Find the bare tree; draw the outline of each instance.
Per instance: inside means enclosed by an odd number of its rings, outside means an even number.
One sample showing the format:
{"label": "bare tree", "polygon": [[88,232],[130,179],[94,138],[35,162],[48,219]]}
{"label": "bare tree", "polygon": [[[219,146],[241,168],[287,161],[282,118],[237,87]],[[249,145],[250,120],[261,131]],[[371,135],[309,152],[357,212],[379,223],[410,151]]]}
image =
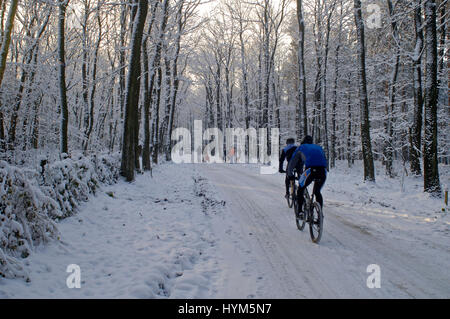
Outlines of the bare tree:
{"label": "bare tree", "polygon": [[[394,151],[393,142],[393,125],[396,100],[397,85],[400,63],[400,48],[398,45],[394,45],[395,49],[393,60],[393,68],[389,85],[389,104],[386,104],[385,113],[385,122],[386,138],[384,148],[384,160],[386,167],[386,172],[389,177],[393,177],[393,156]],[[391,29],[392,38],[394,43],[398,40],[398,30],[394,6],[391,0],[387,0]]]}
{"label": "bare tree", "polygon": [[143,73],[144,77],[143,88],[144,92],[143,96],[144,100],[144,141],[142,159],[143,163],[143,167],[145,171],[151,170],[151,162],[150,155],[151,157],[150,146],[151,141],[150,136],[151,135],[150,128],[150,122],[152,99],[152,95],[154,79],[153,75],[154,73],[153,66],[154,68],[154,62],[150,63],[148,51],[148,40],[151,34],[155,21],[156,17],[156,13],[158,6],[159,2],[155,0],[152,4],[152,11],[147,33],[144,38],[142,45],[143,65]]}
{"label": "bare tree", "polygon": [[[11,35],[18,6],[18,0],[12,0],[11,3],[6,25],[6,26],[3,30],[3,18],[2,21],[2,35],[0,53],[0,88],[1,88],[6,66],[6,62],[8,54],[11,41]],[[4,132],[4,113],[0,105],[0,148],[4,148],[5,133]],[[6,7],[6,0],[3,4],[3,13]]]}
{"label": "bare tree", "polygon": [[130,67],[128,75],[128,80],[125,104],[125,115],[122,156],[121,173],[128,181],[133,181],[135,176],[137,146],[138,140],[138,136],[136,136],[136,128],[138,124],[138,113],[140,86],[141,62],[141,46],[146,19],[148,11],[148,0],[137,0],[134,4],[137,4],[137,12],[134,21],[132,40],[131,46]]}
{"label": "bare tree", "polygon": [[[308,121],[306,100],[306,85],[305,62],[305,48],[304,50],[305,42],[305,23],[303,15],[303,5],[302,0],[297,0],[297,16],[299,31],[298,55],[299,75],[298,100],[298,106],[296,114],[297,132],[297,138],[300,140],[301,130],[305,136],[308,135]],[[303,131],[300,126],[301,121],[301,114],[303,118]]]}
{"label": "bare tree", "polygon": [[339,75],[340,53],[342,42],[342,34],[344,14],[343,13],[344,9],[343,4],[343,0],[340,0],[340,12],[338,32],[338,38],[335,50],[335,59],[334,63],[335,69],[335,74],[333,91],[332,114],[331,113],[332,119],[331,146],[331,150],[330,159],[329,163],[331,168],[334,168],[336,164],[336,156],[337,158],[336,147],[337,140],[336,131],[336,126],[337,124],[336,117],[338,98],[338,87]]}
{"label": "bare tree", "polygon": [[424,45],[424,41],[422,17],[422,0],[417,0],[413,3],[414,9],[415,48],[413,53],[414,81],[414,118],[412,127],[410,133],[410,145],[411,143],[410,151],[411,161],[410,159],[411,171],[416,175],[421,175],[421,168],[420,161],[422,133],[423,111],[423,103],[424,105],[422,82],[422,58]]}
{"label": "bare tree", "polygon": [[426,83],[425,94],[424,143],[423,150],[424,172],[424,190],[427,192],[437,196],[441,196],[441,190],[439,178],[437,150],[437,112],[438,92],[437,79],[438,63],[437,40],[437,32],[436,21],[437,17],[435,0],[425,0],[424,5],[425,10],[426,38]]}
{"label": "bare tree", "polygon": [[16,16],[19,0],[12,0],[11,2],[5,29],[2,35],[2,44],[0,50],[0,86],[1,86],[3,78],[5,71],[6,62],[10,44],[11,40],[11,34],[13,29],[15,17]]}
{"label": "bare tree", "polygon": [[354,11],[358,45],[359,81],[360,108],[361,112],[361,141],[363,154],[364,172],[364,180],[369,181],[375,181],[375,174],[372,149],[372,145],[370,133],[369,105],[367,91],[366,64],[365,41],[364,24],[362,16],[361,1],[359,0],[354,0]]}
{"label": "bare tree", "polygon": [[69,0],[61,0],[59,4],[59,13],[58,36],[58,48],[59,78],[60,100],[61,123],[60,136],[60,149],[61,153],[68,153],[68,128],[69,114],[67,100],[66,72],[65,42],[65,28],[66,12]]}

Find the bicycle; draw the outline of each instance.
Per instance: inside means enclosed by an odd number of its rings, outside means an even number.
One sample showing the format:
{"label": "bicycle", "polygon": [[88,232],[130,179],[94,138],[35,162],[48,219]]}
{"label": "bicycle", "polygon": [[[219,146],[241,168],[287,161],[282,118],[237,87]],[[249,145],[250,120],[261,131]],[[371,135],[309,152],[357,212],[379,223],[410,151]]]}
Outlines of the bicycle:
{"label": "bicycle", "polygon": [[305,226],[308,222],[310,230],[310,234],[312,242],[318,244],[321,240],[323,229],[323,213],[320,204],[316,202],[314,194],[311,197],[307,188],[306,187],[304,194],[303,214],[299,214],[298,209],[298,203],[296,199],[294,202],[294,208],[297,226],[298,230],[303,231]]}

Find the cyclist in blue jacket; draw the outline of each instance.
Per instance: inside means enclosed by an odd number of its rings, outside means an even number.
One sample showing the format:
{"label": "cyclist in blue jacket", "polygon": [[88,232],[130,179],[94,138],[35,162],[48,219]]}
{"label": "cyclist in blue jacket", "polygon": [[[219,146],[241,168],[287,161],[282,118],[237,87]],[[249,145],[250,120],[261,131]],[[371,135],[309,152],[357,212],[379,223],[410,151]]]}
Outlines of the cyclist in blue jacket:
{"label": "cyclist in blue jacket", "polygon": [[[323,198],[321,194],[321,190],[326,181],[327,173],[327,160],[324,152],[321,146],[313,144],[313,138],[310,136],[306,136],[303,141],[301,146],[296,149],[289,163],[287,173],[289,179],[291,180],[295,179],[294,170],[297,167],[301,167],[305,166],[305,171],[303,175],[305,175],[304,182],[300,184],[297,195],[297,197],[299,212],[302,212],[304,200],[304,190],[315,180],[313,192],[316,197],[317,202],[323,207]],[[303,172],[299,172],[300,175]]]}
{"label": "cyclist in blue jacket", "polygon": [[[286,160],[288,164],[297,148],[297,145],[295,145],[295,141],[293,138],[289,138],[286,143],[287,145],[282,151],[280,156],[279,163],[279,172],[281,173],[285,173],[287,172],[283,169],[284,161]],[[286,188],[286,198],[289,197],[289,193],[290,181],[287,175],[286,176],[285,182]]]}

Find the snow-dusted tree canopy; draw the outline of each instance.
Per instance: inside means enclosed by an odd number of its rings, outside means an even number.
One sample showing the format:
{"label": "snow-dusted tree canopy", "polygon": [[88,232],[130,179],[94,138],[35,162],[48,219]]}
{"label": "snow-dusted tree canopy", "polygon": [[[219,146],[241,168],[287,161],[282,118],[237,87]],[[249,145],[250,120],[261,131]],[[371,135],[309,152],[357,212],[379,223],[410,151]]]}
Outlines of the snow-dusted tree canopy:
{"label": "snow-dusted tree canopy", "polygon": [[[391,169],[393,159],[404,162],[407,168],[421,158],[424,144],[419,141],[429,135],[420,135],[425,126],[418,128],[429,89],[432,73],[427,67],[432,56],[426,53],[434,43],[436,47],[437,141],[437,162],[448,163],[449,136],[446,121],[449,114],[448,97],[447,1],[358,1],[361,10],[355,10],[355,2],[347,0],[280,1],[201,0],[133,1],[80,0],[60,1],[1,1],[2,37],[0,68],[1,83],[0,136],[3,159],[14,164],[28,163],[30,155],[45,154],[59,151],[93,153],[100,151],[121,151],[124,137],[128,82],[138,77],[137,111],[133,125],[136,129],[133,145],[142,145],[145,167],[150,168],[150,158],[157,163],[159,153],[170,159],[171,133],[175,127],[192,127],[193,120],[203,120],[207,127],[279,127],[283,138],[290,136],[300,139],[306,133],[313,135],[316,142],[324,146],[332,166],[336,159],[352,161],[363,157],[360,123],[366,123],[361,117],[360,76],[357,26],[364,27],[364,52],[370,134],[374,161],[384,161],[388,175],[400,174]],[[135,26],[142,5],[146,6],[142,35],[139,39],[141,50],[132,56]],[[435,20],[435,43],[426,27],[431,14]],[[129,76],[135,61],[139,62],[137,74]],[[412,172],[419,175],[423,171],[415,165]],[[361,20],[354,23],[359,11]],[[67,138],[67,151],[63,144]]]}

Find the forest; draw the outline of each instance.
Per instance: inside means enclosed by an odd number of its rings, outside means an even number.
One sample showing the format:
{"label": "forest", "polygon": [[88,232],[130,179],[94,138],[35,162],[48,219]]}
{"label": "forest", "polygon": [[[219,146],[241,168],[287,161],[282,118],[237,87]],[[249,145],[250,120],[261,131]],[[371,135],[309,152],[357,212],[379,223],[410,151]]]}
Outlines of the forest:
{"label": "forest", "polygon": [[[69,157],[121,153],[120,173],[129,181],[134,180],[137,169],[149,170],[160,161],[170,161],[173,144],[172,133],[177,126],[192,129],[195,120],[202,120],[206,128],[278,128],[281,133],[281,146],[287,137],[300,139],[308,133],[325,149],[332,170],[338,161],[346,161],[349,167],[362,160],[365,181],[375,181],[377,174],[423,176],[424,191],[440,196],[442,189],[439,177],[439,164],[448,165],[450,157],[449,102],[449,8],[447,0],[220,0],[2,0],[0,4],[1,43],[0,56],[0,159],[16,167],[35,167]],[[385,169],[375,173],[374,164],[378,160]]]}

